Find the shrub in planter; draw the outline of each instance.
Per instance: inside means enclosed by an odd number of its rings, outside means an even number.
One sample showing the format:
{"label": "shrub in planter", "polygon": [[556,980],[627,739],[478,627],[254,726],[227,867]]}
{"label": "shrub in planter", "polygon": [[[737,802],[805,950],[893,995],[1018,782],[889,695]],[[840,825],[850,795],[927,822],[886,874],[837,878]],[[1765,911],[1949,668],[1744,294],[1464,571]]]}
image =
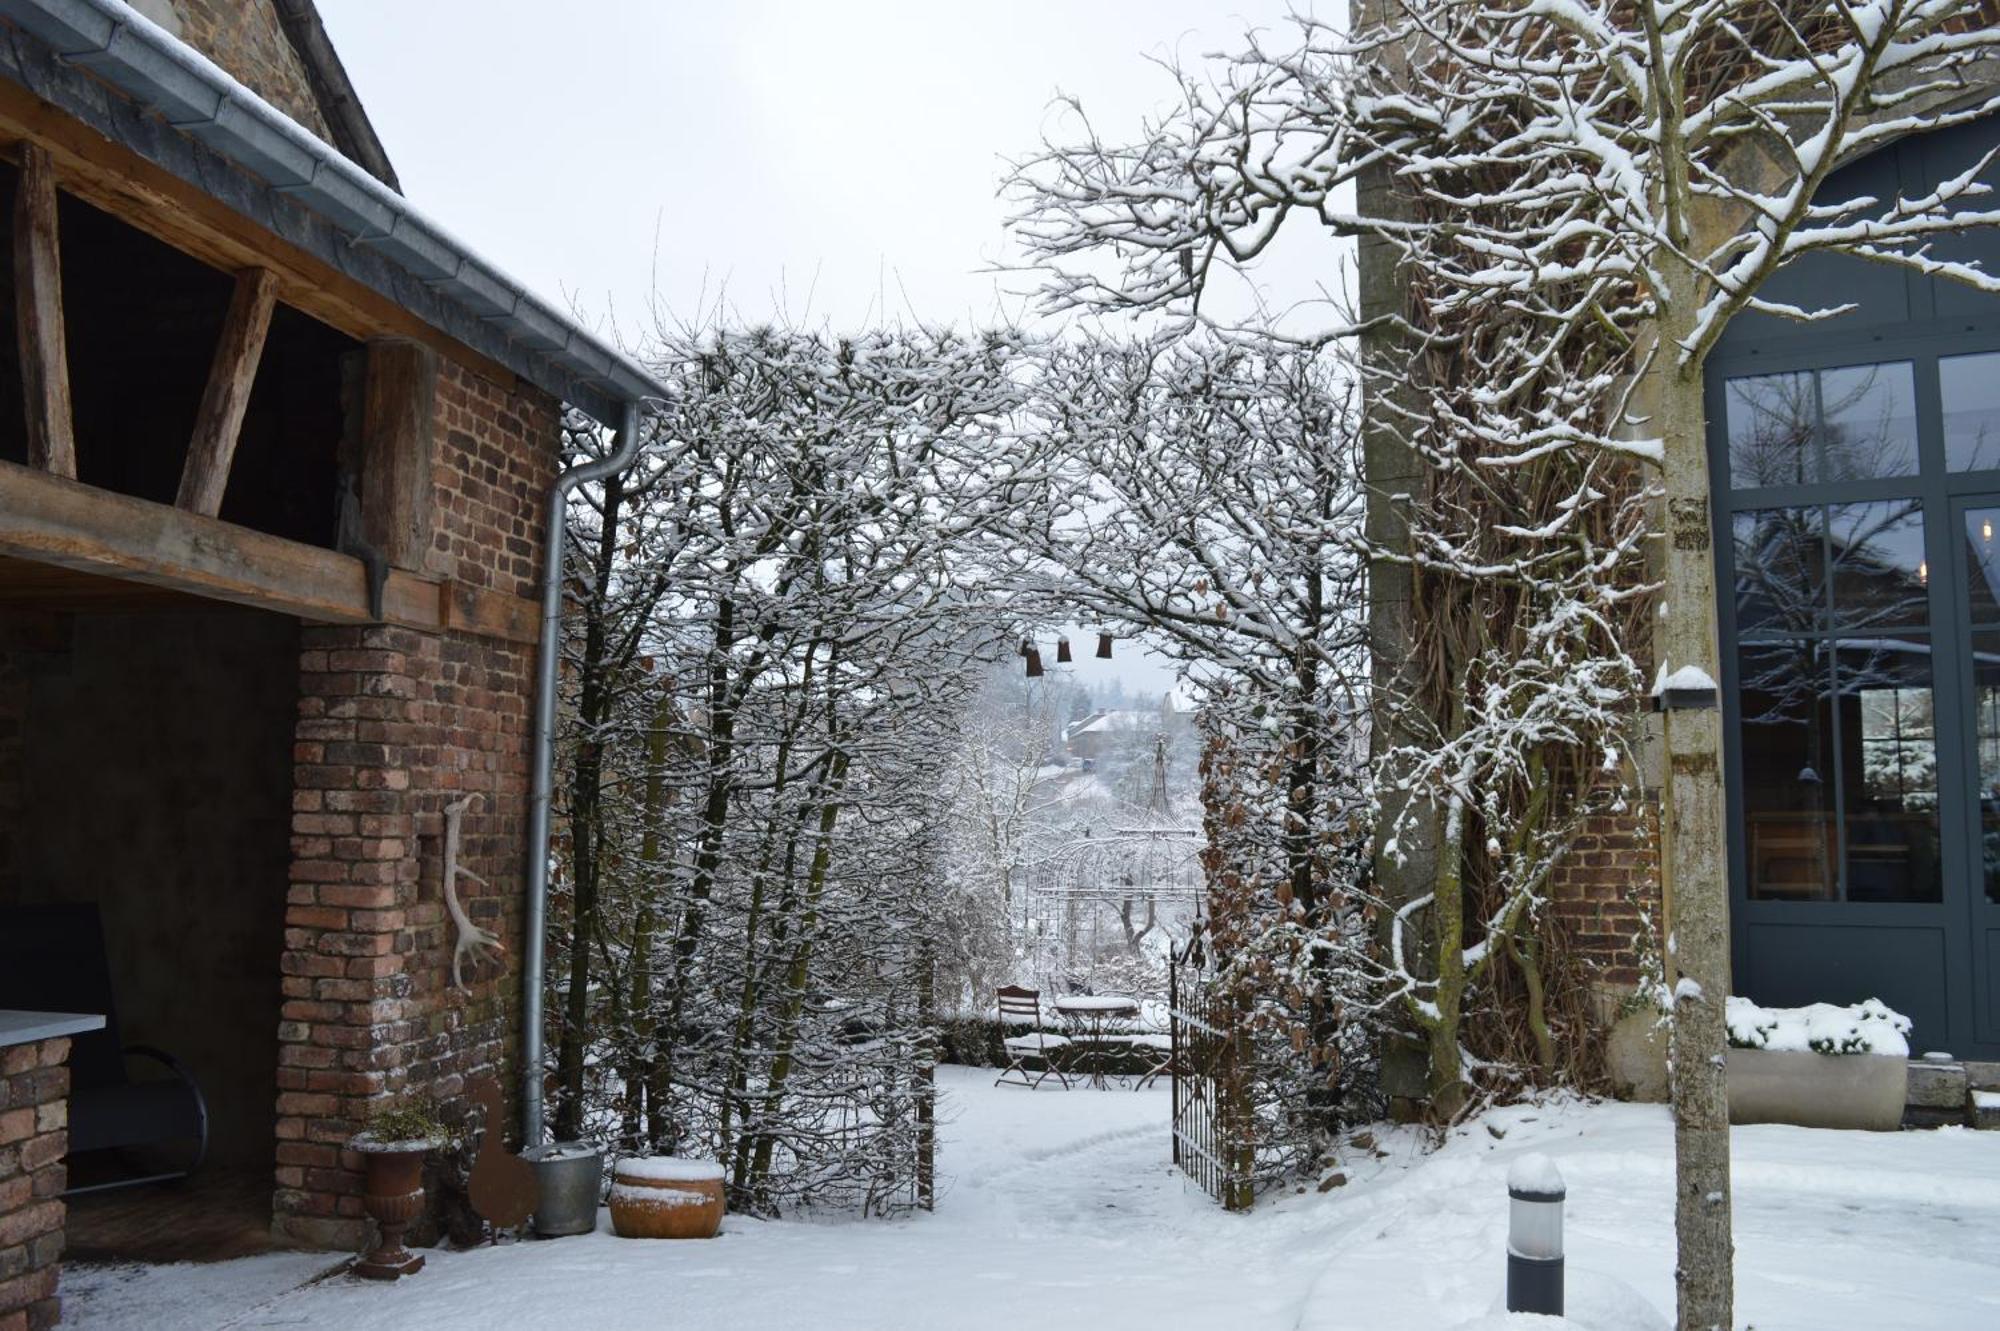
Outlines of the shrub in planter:
{"label": "shrub in planter", "polygon": [[1738,996],[1729,998],[1727,1008],[1730,1050],[1727,1058],[1731,1123],[1781,1123],[1824,1128],[1894,1130],[1900,1127],[1906,1096],[1909,1019],[1874,998],[1852,1006],[1813,1004],[1798,1008],[1764,1008]]}
{"label": "shrub in planter", "polygon": [[387,1105],[372,1115],[367,1128],[350,1139],[349,1146],[366,1160],[363,1203],[368,1215],[378,1223],[379,1243],[352,1266],[353,1273],[370,1279],[393,1280],[422,1269],[425,1259],[404,1247],[404,1232],[424,1210],[423,1161],[426,1154],[446,1145],[450,1139],[430,1101],[414,1097]]}

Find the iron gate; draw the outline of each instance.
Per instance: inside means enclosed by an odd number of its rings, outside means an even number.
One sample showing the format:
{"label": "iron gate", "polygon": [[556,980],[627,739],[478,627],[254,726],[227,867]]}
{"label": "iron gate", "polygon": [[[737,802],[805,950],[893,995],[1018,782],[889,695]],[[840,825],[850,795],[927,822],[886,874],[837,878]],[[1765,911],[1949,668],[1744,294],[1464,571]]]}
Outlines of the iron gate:
{"label": "iron gate", "polygon": [[1247,1048],[1232,1008],[1203,964],[1204,952],[1198,935],[1169,968],[1169,1001],[1172,1056],[1173,1159],[1176,1165],[1229,1211],[1249,1210],[1253,1199],[1254,1147],[1246,1092]]}

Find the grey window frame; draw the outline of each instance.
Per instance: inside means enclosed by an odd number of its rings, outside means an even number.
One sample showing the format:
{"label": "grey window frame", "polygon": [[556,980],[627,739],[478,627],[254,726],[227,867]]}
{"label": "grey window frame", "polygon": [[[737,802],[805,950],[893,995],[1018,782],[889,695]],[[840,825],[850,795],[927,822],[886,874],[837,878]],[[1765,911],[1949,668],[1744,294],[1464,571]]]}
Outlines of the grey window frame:
{"label": "grey window frame", "polygon": [[[1974,717],[1965,714],[1964,654],[1970,650],[1970,618],[1966,610],[1953,521],[1968,500],[2000,493],[2000,469],[1948,471],[1945,465],[1939,359],[2000,351],[2000,320],[1957,320],[1840,332],[1838,322],[1738,346],[1723,345],[1704,367],[1724,729],[1732,912],[1741,923],[1824,923],[1835,910],[1844,924],[1909,924],[1916,912],[1969,912],[1972,865],[1965,860],[1978,810],[1968,807],[1967,787],[1949,778],[1977,757],[1970,735]],[[1929,640],[1940,791],[1938,811],[1943,892],[1939,901],[1867,902],[1847,899],[1846,792],[1835,786],[1839,897],[1812,901],[1749,897],[1738,652],[1744,640],[1736,623],[1734,520],[1738,512],[1756,509],[1842,504],[1914,498],[1922,503],[1929,582]],[[1919,468],[1914,476],[1739,489],[1730,488],[1726,384],[1733,379],[1908,361],[1913,368]],[[1829,624],[1805,634],[1751,634],[1747,639],[1899,636],[1891,631],[1860,632]],[[1841,722],[1834,708],[1836,781],[1845,783],[1838,759]]]}

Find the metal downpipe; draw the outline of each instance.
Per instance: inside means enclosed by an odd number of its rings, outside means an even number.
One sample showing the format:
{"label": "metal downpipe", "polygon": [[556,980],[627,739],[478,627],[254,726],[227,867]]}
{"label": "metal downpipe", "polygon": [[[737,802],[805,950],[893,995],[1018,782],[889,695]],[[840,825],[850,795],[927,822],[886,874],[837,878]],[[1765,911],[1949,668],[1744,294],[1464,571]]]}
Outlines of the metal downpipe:
{"label": "metal downpipe", "polygon": [[563,471],[551,489],[548,508],[532,746],[523,956],[521,1150],[541,1144],[544,1135],[543,1058],[545,942],[563,581],[567,502],[575,488],[628,468],[639,453],[641,405],[637,400],[624,403],[617,447],[609,456]]}

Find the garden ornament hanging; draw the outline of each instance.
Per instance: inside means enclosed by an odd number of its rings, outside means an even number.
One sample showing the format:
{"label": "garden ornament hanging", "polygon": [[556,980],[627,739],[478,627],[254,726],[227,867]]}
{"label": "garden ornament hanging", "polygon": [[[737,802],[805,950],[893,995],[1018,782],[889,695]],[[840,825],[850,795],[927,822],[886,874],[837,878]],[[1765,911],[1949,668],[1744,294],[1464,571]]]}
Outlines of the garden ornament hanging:
{"label": "garden ornament hanging", "polygon": [[478,792],[472,792],[444,807],[445,832],[444,843],[443,895],[447,911],[457,931],[452,958],[452,985],[461,992],[467,989],[462,979],[462,963],[469,954],[475,964],[495,958],[506,950],[497,935],[474,922],[459,901],[455,888],[456,880],[461,876],[482,887],[488,884],[458,863],[462,819],[466,811],[479,800]]}

